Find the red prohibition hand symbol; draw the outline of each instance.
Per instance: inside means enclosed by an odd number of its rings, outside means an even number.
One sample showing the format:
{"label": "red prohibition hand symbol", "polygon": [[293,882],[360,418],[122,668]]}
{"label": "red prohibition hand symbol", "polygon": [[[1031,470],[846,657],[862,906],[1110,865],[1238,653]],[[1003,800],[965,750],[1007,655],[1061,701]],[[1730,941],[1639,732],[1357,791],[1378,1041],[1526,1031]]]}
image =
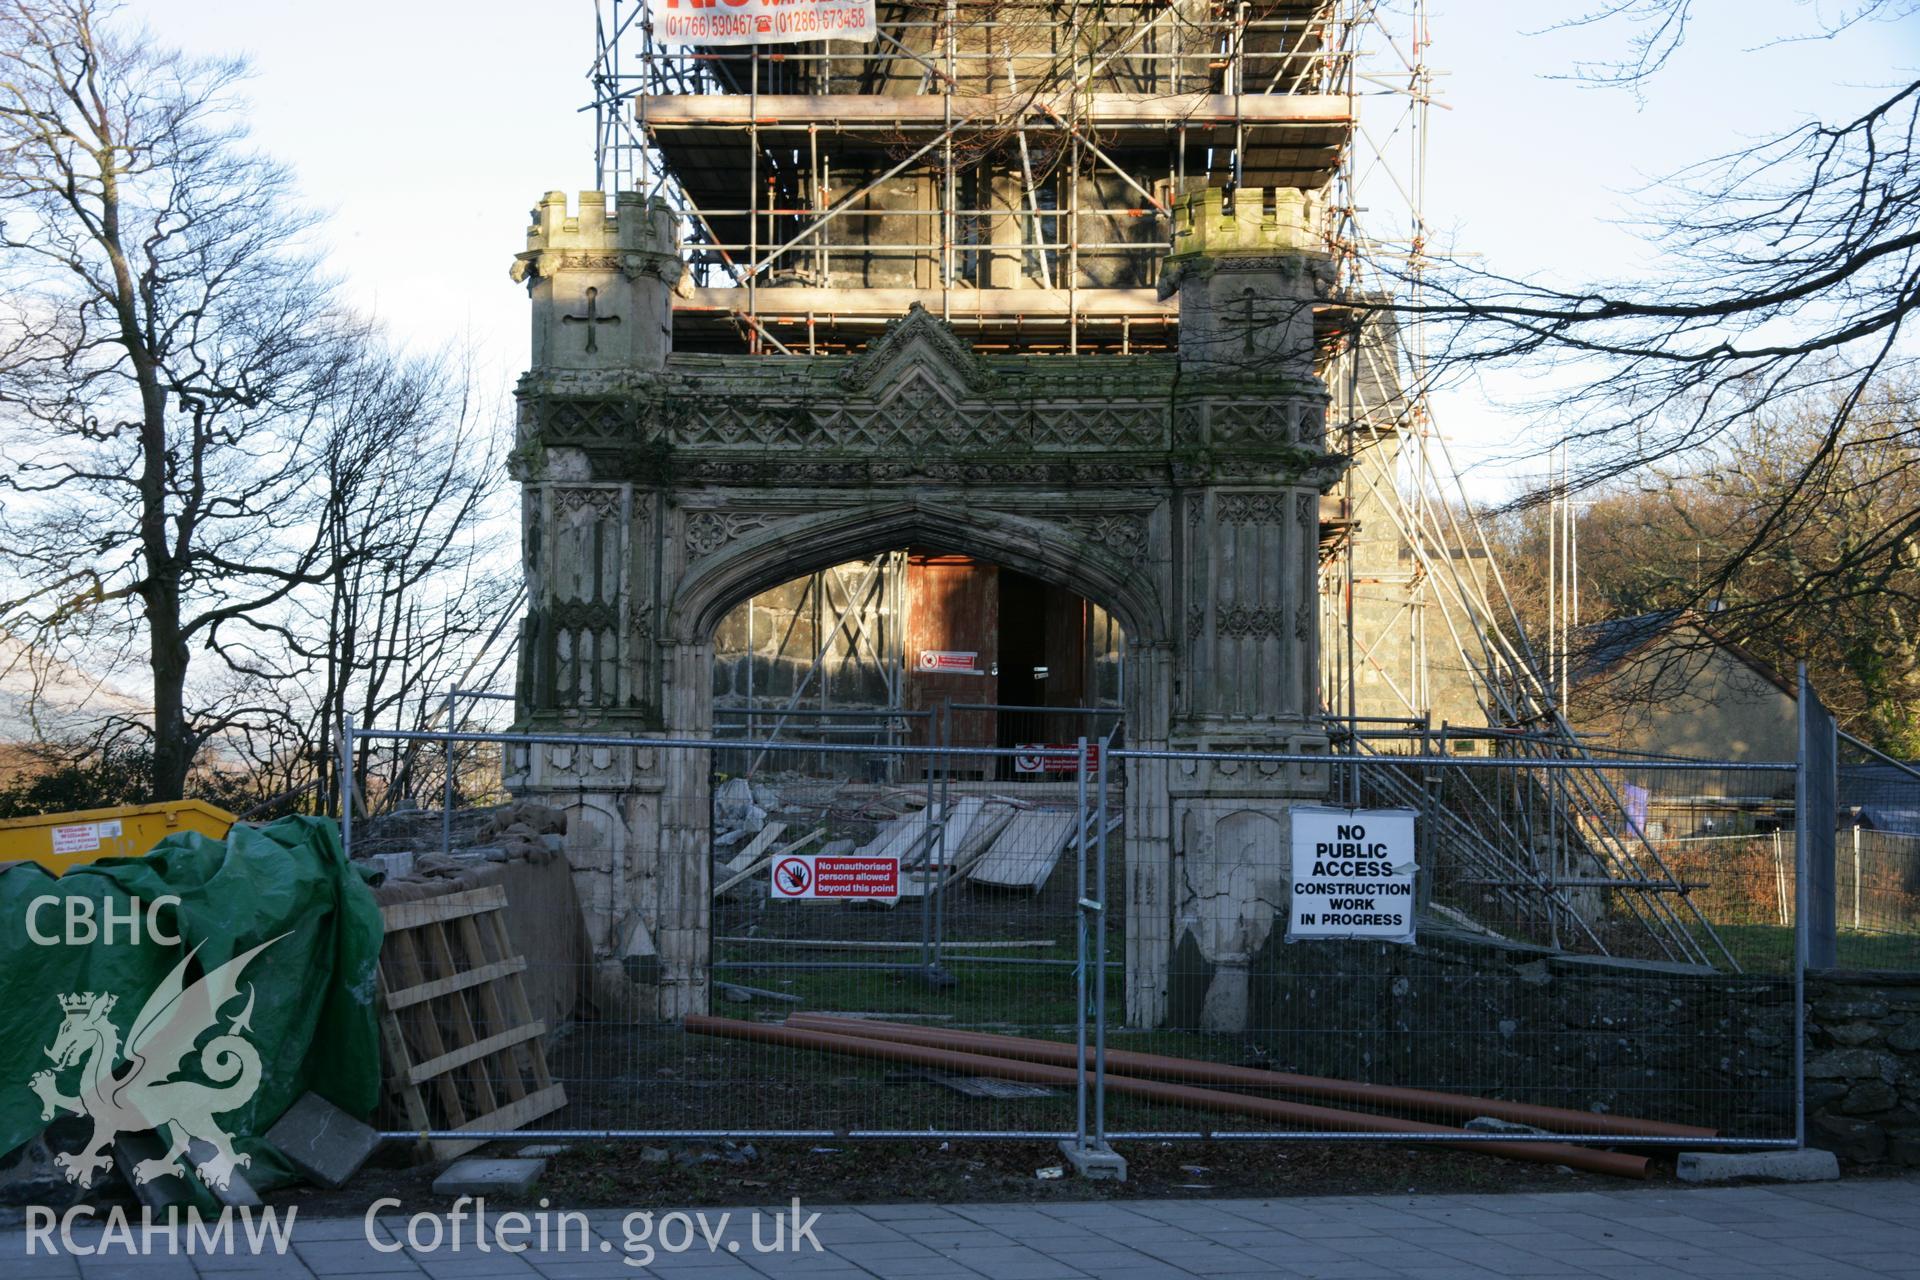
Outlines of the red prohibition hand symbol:
{"label": "red prohibition hand symbol", "polygon": [[780,891],[790,896],[795,896],[805,893],[809,886],[811,878],[810,870],[804,861],[790,858],[780,863],[775,869],[775,884]]}

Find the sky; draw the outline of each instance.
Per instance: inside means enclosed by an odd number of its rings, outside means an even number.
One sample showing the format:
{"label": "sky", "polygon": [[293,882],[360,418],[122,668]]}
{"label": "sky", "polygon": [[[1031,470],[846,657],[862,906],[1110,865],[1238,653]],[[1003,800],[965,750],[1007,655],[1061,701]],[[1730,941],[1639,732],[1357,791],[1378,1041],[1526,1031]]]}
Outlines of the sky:
{"label": "sky", "polygon": [[[1689,165],[1777,135],[1814,118],[1840,120],[1882,98],[1886,87],[1910,82],[1920,61],[1920,20],[1861,23],[1831,39],[1805,39],[1858,7],[1859,1],[1748,0],[1696,3],[1687,41],[1640,95],[1565,79],[1581,61],[1618,59],[1633,29],[1623,24],[1544,31],[1569,16],[1603,7],[1591,0],[1522,2],[1455,0],[1434,6],[1432,64],[1449,72],[1437,85],[1447,109],[1433,112],[1430,178],[1424,207],[1439,242],[1508,277],[1560,280],[1659,276],[1660,264],[1634,223],[1647,212],[1648,185]],[[1519,406],[1540,387],[1515,373],[1505,373],[1436,397],[1436,419],[1465,458],[1469,493],[1490,498],[1536,471],[1528,455],[1546,441]]]}
{"label": "sky", "polygon": [[[546,189],[576,191],[593,183],[591,115],[582,114],[595,33],[593,1],[336,0],[319,6],[276,0],[136,0],[127,10],[162,42],[200,53],[244,53],[254,65],[252,128],[261,147],[294,165],[309,200],[330,213],[329,254],[352,299],[413,346],[469,346],[488,390],[504,390],[527,360],[527,302],[506,271],[523,242],[528,209]],[[1556,31],[1542,29],[1595,7],[1590,0],[1453,0],[1432,5],[1432,64],[1442,108],[1430,114],[1426,217],[1441,243],[1502,274],[1572,279],[1658,270],[1630,228],[1636,189],[1689,163],[1820,116],[1834,118],[1920,66],[1920,21],[1862,24],[1833,39],[1794,40],[1844,12],[1834,1],[1756,0],[1702,4],[1687,42],[1643,97],[1563,79],[1579,61],[1617,56],[1632,32],[1625,24]],[[1530,440],[1525,378],[1505,374],[1446,391],[1436,409],[1477,498],[1495,497],[1527,469],[1512,456]],[[1377,136],[1390,137],[1399,112],[1385,109],[1373,117]],[[1384,218],[1397,197],[1382,185],[1367,197]]]}

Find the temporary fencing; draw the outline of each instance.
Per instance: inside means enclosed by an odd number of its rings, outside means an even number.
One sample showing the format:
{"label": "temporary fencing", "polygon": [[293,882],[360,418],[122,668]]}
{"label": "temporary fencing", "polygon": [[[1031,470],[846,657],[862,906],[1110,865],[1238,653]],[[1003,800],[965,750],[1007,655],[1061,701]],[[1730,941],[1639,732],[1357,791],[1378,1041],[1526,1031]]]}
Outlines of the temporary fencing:
{"label": "temporary fencing", "polygon": [[[1056,1138],[1094,1149],[1109,1141],[1182,1138],[1442,1142],[1568,1164],[1567,1146],[1793,1145],[1800,1127],[1797,877],[1793,765],[1484,757],[1157,751],[1126,747],[1110,711],[1047,708],[1027,743],[957,746],[948,708],[914,714],[778,717],[738,714],[701,740],[556,732],[436,734],[347,729],[351,851],[385,859],[400,897],[503,888],[503,946],[424,948],[390,1028],[438,1115],[469,1117],[428,1136],[472,1141],[492,1131],[473,1122],[539,1090],[535,1046],[565,1105],[500,1133],[622,1137]],[[496,751],[520,804],[447,814],[451,855],[404,857],[425,848],[394,781],[422,746]],[[1899,841],[1861,829],[1859,872],[1848,880],[1849,835],[1840,834],[1838,900],[1857,884],[1862,935],[1905,940]],[[1412,845],[1316,859],[1315,839],[1409,812]],[[1547,774],[1579,769],[1584,793],[1621,798],[1613,816],[1567,803]],[[1592,1153],[1592,1167],[1633,1174],[1637,1157]],[[515,972],[526,1006],[499,999],[496,977]]]}

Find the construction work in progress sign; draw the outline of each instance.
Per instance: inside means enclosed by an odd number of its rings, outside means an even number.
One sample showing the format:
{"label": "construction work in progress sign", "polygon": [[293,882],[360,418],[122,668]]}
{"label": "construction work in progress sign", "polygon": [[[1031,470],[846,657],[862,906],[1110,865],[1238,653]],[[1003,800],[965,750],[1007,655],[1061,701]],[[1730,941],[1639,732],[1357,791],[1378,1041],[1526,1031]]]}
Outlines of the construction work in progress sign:
{"label": "construction work in progress sign", "polygon": [[1411,810],[1352,810],[1300,806],[1293,809],[1291,893],[1287,940],[1342,938],[1411,943],[1414,939],[1415,813]]}

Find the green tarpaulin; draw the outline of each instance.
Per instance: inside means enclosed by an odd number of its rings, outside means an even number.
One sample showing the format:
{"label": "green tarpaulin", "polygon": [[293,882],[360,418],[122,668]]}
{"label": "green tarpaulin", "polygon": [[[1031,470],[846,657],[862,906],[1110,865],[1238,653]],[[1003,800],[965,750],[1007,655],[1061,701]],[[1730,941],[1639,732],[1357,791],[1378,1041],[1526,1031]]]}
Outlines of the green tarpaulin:
{"label": "green tarpaulin", "polygon": [[[259,1085],[247,1102],[215,1117],[238,1151],[253,1157],[245,1177],[258,1189],[284,1181],[289,1171],[262,1135],[303,1092],[311,1090],[355,1116],[370,1117],[379,1097],[379,1050],[375,1003],[382,920],[370,889],[345,856],[333,821],[293,816],[260,828],[236,827],[224,841],[190,834],[169,837],[143,858],[105,860],[56,876],[26,863],[0,873],[0,1154],[47,1128],[31,1078],[53,1065],[46,1052],[61,1034],[72,997],[89,993],[116,997],[108,1017],[124,1049],[144,1006],[190,951],[198,950],[182,979],[192,983],[256,947],[269,943],[246,965],[194,1051],[168,1065],[175,1077],[221,1084],[201,1073],[200,1049],[240,1018],[260,1061]],[[69,898],[92,903],[71,908],[74,921],[114,922],[113,936],[84,941],[87,925],[69,931]],[[180,937],[179,944],[159,944],[145,934],[146,905],[169,895],[180,900],[153,913],[159,935]],[[72,1065],[58,1073],[62,1093],[76,1095],[78,1071]],[[137,912],[142,922],[137,941],[126,921]]]}

